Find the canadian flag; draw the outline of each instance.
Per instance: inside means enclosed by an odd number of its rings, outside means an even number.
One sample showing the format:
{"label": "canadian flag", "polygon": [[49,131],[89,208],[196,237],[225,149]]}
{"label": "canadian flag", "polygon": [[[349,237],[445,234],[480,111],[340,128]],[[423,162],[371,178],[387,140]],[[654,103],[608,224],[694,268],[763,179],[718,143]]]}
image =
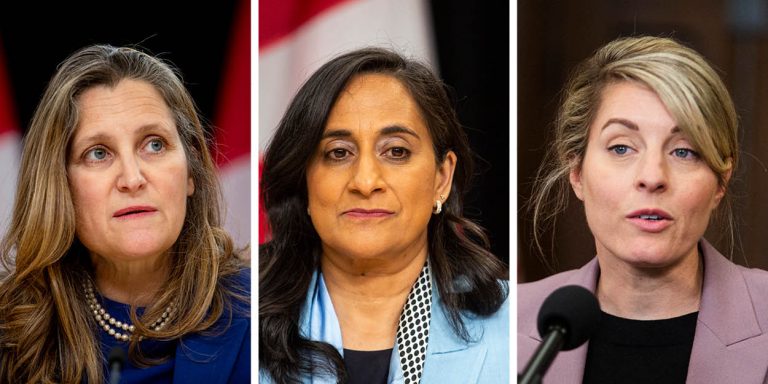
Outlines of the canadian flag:
{"label": "canadian flag", "polygon": [[224,226],[232,236],[236,246],[241,247],[250,242],[250,203],[251,199],[250,180],[250,144],[251,139],[250,88],[250,0],[241,0],[236,11],[231,36],[228,56],[225,62],[218,102],[214,116],[216,147],[216,159],[220,174],[226,211]]}
{"label": "canadian flag", "polygon": [[[429,3],[425,0],[259,0],[259,115],[258,127],[260,152],[265,149],[290,101],[304,81],[318,68],[327,61],[341,53],[366,46],[380,46],[392,49],[405,55],[436,65]],[[268,240],[268,225],[261,203],[259,207],[259,244]]]}
{"label": "canadian flag", "polygon": [[16,185],[20,154],[20,135],[8,76],[2,47],[0,44],[0,238],[4,235],[9,227],[13,207]]}

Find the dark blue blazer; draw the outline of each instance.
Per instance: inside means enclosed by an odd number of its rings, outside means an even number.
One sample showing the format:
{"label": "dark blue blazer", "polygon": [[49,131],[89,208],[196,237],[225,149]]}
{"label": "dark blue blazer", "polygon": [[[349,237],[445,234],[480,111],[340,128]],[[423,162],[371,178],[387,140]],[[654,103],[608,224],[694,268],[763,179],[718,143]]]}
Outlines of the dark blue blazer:
{"label": "dark blue blazer", "polygon": [[[233,300],[233,311],[230,324],[228,313],[223,314],[213,327],[212,333],[205,332],[186,336],[182,338],[176,350],[175,358],[174,379],[174,384],[191,383],[222,384],[227,383],[233,384],[250,383],[250,305]],[[250,297],[250,269],[245,269],[235,277],[235,281],[244,289],[246,294]]]}

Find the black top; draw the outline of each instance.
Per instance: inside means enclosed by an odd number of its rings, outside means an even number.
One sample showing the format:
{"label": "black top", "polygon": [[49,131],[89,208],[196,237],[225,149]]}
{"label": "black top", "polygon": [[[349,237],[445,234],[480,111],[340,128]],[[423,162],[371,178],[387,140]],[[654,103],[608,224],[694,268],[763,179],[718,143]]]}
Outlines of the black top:
{"label": "black top", "polygon": [[386,384],[388,377],[391,353],[392,349],[381,350],[377,351],[361,351],[344,349],[344,358],[345,364],[349,378],[348,384]]}
{"label": "black top", "polygon": [[594,335],[590,338],[583,383],[685,383],[695,331],[698,313],[696,312],[670,319],[643,321],[621,318],[602,312],[600,325]]}

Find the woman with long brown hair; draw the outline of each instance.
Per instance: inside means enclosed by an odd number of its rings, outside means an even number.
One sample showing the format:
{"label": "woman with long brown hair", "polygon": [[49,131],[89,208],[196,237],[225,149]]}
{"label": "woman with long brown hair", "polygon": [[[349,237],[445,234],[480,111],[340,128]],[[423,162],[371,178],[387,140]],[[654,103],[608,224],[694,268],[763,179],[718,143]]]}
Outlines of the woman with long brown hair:
{"label": "woman with long brown hair", "polygon": [[12,222],[2,244],[2,260],[9,273],[0,284],[0,382],[104,382],[108,377],[107,358],[126,350],[129,358],[123,365],[121,382],[247,382],[249,375],[249,270],[220,224],[219,184],[197,109],[176,70],[169,64],[136,49],[96,45],[77,50],[58,67],[36,110],[25,138]]}

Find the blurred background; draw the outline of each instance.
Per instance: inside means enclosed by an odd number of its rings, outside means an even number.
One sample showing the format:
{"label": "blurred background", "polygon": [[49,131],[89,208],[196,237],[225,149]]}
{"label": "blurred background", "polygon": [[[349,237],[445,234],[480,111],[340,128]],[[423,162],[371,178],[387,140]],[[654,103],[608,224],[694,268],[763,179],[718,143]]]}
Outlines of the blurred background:
{"label": "blurred background", "polygon": [[[476,2],[452,0],[259,0],[259,105],[258,126],[260,151],[265,148],[289,102],[303,82],[321,65],[333,57],[346,51],[370,45],[384,46],[429,63],[455,92],[459,117],[467,132],[473,149],[479,157],[476,179],[466,201],[465,214],[485,227],[489,233],[493,252],[502,260],[509,263],[509,138],[511,127],[509,117],[509,3],[505,1]],[[268,233],[262,211],[259,223],[259,242],[263,242]]]}
{"label": "blurred background", "polygon": [[226,225],[235,238],[236,244],[242,246],[250,241],[250,7],[248,0],[224,0],[213,3],[171,1],[160,4],[156,1],[137,0],[129,3],[108,6],[103,3],[61,2],[42,5],[32,2],[6,2],[0,6],[0,233],[4,233],[12,206],[21,141],[36,106],[57,65],[78,48],[95,43],[135,46],[171,62],[179,68],[184,80],[208,125],[210,139],[216,142],[216,157],[228,207]]}
{"label": "blurred background", "polygon": [[[558,1],[520,0],[517,5],[518,57],[517,121],[518,207],[523,207],[530,195],[531,183],[548,147],[560,92],[570,71],[602,45],[618,37],[644,34],[676,38],[704,55],[719,71],[734,100],[740,119],[741,164],[734,174],[731,190],[737,227],[737,237],[732,258],[736,263],[768,269],[768,200],[763,196],[768,189],[768,28],[768,0],[681,0],[672,2],[656,0],[566,0]],[[594,241],[587,227],[582,205],[572,193],[568,210],[560,217],[556,231],[545,243],[554,240],[554,252],[543,256],[557,261],[553,269],[548,269],[532,246],[531,214],[519,209],[517,220],[518,283],[533,281],[561,271],[580,267],[596,255]],[[705,237],[727,256],[729,247],[721,240],[722,228],[710,227]]]}

